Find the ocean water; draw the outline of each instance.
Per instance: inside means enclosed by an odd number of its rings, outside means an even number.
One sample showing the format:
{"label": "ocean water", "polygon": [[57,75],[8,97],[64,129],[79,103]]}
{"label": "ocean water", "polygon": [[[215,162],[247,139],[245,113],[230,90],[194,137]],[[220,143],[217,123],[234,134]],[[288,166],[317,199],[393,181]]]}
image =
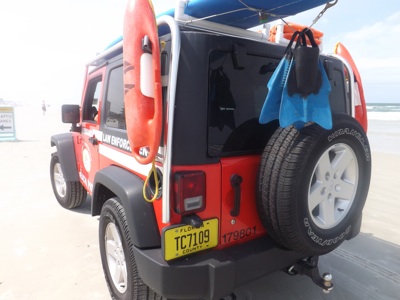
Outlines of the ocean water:
{"label": "ocean water", "polygon": [[369,140],[372,151],[387,153],[400,154],[400,103],[367,103],[368,127],[368,131],[367,135]]}
{"label": "ocean water", "polygon": [[368,103],[367,105],[367,109],[368,119],[371,120],[395,120],[399,121],[400,119],[400,103]]}

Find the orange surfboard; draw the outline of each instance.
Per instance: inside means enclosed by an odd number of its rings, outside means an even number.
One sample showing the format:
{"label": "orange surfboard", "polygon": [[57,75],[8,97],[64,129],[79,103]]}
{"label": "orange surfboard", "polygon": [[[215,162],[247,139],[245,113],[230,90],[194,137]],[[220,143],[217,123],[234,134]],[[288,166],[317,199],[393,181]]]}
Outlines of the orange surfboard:
{"label": "orange surfboard", "polygon": [[354,93],[355,99],[354,98],[355,112],[355,117],[367,133],[368,123],[366,105],[361,77],[359,72],[352,57],[349,52],[344,45],[339,42],[336,45],[334,49],[334,53],[344,58],[350,65],[352,69],[354,74],[355,84],[355,89]]}
{"label": "orange surfboard", "polygon": [[157,27],[153,6],[150,0],[129,0],[126,9],[124,23],[123,48],[124,80],[124,100],[127,132],[130,145],[134,157],[140,164],[148,164],[155,160],[160,143],[162,127],[162,107],[161,84],[161,75],[160,52]]}

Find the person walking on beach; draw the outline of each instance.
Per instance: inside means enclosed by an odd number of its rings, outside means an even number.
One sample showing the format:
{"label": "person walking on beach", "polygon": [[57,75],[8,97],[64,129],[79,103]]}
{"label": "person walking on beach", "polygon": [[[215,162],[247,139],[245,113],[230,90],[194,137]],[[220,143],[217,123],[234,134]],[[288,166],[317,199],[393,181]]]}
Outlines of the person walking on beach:
{"label": "person walking on beach", "polygon": [[46,105],[44,100],[43,99],[42,106],[42,110],[44,116],[46,112]]}

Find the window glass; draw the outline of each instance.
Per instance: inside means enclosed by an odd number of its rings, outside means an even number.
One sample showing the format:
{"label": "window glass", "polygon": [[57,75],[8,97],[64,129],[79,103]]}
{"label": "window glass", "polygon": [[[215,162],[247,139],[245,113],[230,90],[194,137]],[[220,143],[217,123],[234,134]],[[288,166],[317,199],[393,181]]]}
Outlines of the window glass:
{"label": "window glass", "polygon": [[240,152],[247,153],[257,151],[261,151],[265,144],[265,138],[268,128],[264,125],[259,124],[258,119],[268,91],[267,84],[272,74],[279,62],[279,59],[265,57],[252,55],[247,54],[245,58],[245,67],[235,67],[231,52],[214,51],[210,54],[209,75],[209,95],[208,102],[209,106],[208,129],[208,154],[211,156],[227,155]]}
{"label": "window glass", "polygon": [[86,121],[97,121],[98,110],[99,100],[101,94],[102,86],[102,77],[96,77],[90,81],[87,90],[85,98],[85,101],[83,109],[83,120]]}
{"label": "window glass", "polygon": [[125,114],[124,99],[123,90],[123,70],[121,66],[110,71],[107,93],[105,101],[105,125],[109,127],[121,129],[126,129]]}

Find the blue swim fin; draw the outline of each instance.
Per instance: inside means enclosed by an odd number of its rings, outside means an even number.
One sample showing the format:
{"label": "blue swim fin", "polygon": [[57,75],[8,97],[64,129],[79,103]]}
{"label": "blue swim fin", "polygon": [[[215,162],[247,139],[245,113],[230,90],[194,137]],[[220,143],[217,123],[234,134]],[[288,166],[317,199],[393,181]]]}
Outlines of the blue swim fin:
{"label": "blue swim fin", "polygon": [[[282,96],[279,117],[280,127],[286,127],[293,124],[297,129],[303,128],[304,124],[310,121],[318,124],[325,129],[332,129],[332,115],[330,107],[329,98],[331,87],[329,80],[321,61],[318,61],[318,72],[320,72],[322,84],[316,93],[312,93],[304,97],[299,93],[289,93],[289,78],[286,80]],[[293,60],[291,69],[295,67],[296,62]]]}
{"label": "blue swim fin", "polygon": [[279,110],[280,110],[282,94],[287,76],[290,69],[292,60],[287,59],[285,55],[281,60],[270,79],[267,85],[268,89],[268,93],[261,111],[259,119],[259,123],[264,124],[279,118]]}

